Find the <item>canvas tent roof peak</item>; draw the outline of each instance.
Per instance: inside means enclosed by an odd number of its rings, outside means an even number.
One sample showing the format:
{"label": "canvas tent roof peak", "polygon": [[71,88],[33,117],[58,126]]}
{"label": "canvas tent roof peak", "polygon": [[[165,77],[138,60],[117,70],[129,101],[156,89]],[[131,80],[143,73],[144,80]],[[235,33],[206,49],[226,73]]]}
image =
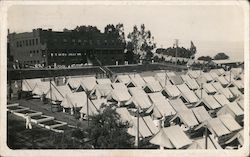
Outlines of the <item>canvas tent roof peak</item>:
{"label": "canvas tent roof peak", "polygon": [[169,101],[171,105],[175,110],[177,112],[181,111],[182,110],[188,110],[187,106],[185,105],[181,99],[177,98],[178,99],[169,100]]}
{"label": "canvas tent roof peak", "polygon": [[167,148],[174,148],[178,149],[182,148],[191,144],[192,142],[179,126],[175,126],[177,125],[165,128],[162,128],[150,141],[150,143],[157,145],[159,145],[163,146]]}
{"label": "canvas tent roof peak", "polygon": [[49,89],[48,92],[46,94],[46,98],[50,99],[50,94],[52,94],[52,100],[55,101],[62,101],[63,99],[66,95],[67,94],[73,93],[72,92],[68,86],[67,85],[59,86],[52,85],[51,88],[51,92]]}
{"label": "canvas tent roof peak", "polygon": [[87,96],[85,92],[77,92],[73,93],[70,93],[66,94],[66,95],[63,100],[62,99],[61,106],[63,106],[65,108],[81,107],[83,107],[87,102]]}
{"label": "canvas tent roof peak", "polygon": [[[139,117],[139,131],[140,137],[149,137],[157,133],[159,130],[155,125],[153,122],[152,118],[150,116],[146,116],[144,117]],[[132,117],[133,125],[133,126],[128,129],[128,133],[133,136],[136,136],[137,126],[137,117],[130,116]]]}
{"label": "canvas tent roof peak", "polygon": [[101,85],[102,84],[111,84],[112,83],[110,79],[106,78],[101,78],[103,79],[96,79],[97,84]]}
{"label": "canvas tent roof peak", "polygon": [[199,99],[194,93],[194,92],[189,89],[186,84],[180,84],[182,85],[177,85],[177,87],[180,91],[181,92],[183,97],[185,98],[187,102],[193,104],[191,103],[195,103],[199,101]]}
{"label": "canvas tent roof peak", "polygon": [[174,85],[170,84],[168,84],[162,89],[171,97],[177,97],[181,95],[181,93],[178,88]]}
{"label": "canvas tent roof peak", "polygon": [[89,91],[93,90],[97,83],[96,82],[96,78],[94,77],[84,77],[81,82],[81,86],[83,87],[84,91],[90,92]]}
{"label": "canvas tent roof peak", "polygon": [[130,78],[129,75],[117,75],[117,76],[114,82],[118,82],[126,84],[130,82]]}

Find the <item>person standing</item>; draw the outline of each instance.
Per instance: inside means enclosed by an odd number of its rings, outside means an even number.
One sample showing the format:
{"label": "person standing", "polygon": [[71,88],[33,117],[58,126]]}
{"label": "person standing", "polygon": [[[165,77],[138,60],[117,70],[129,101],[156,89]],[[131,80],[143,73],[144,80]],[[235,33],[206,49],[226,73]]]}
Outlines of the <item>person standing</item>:
{"label": "person standing", "polygon": [[26,129],[32,129],[31,120],[31,118],[27,112],[26,114]]}

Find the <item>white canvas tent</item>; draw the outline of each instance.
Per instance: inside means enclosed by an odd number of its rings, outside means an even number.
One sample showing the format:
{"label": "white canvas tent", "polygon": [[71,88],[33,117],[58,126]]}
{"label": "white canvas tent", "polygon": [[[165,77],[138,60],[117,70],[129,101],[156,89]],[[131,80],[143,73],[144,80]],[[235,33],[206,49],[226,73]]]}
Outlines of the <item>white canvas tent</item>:
{"label": "white canvas tent", "polygon": [[199,88],[199,86],[195,79],[190,78],[188,75],[181,75],[182,78],[186,84],[191,90],[195,90]]}
{"label": "white canvas tent", "polygon": [[224,95],[220,94],[215,94],[214,97],[220,104],[222,106],[223,106],[230,103],[229,101]]}
{"label": "white canvas tent", "polygon": [[180,149],[189,146],[192,142],[179,126],[175,125],[176,126],[166,127],[168,128],[163,128],[150,140],[150,144],[151,143],[155,145],[158,145],[162,147],[173,149]]}
{"label": "white canvas tent", "polygon": [[176,112],[170,104],[161,93],[152,93],[148,94],[150,99],[152,102],[154,106],[153,109],[153,113],[154,117],[159,118],[163,117],[164,116],[168,116],[175,115]]}
{"label": "white canvas tent", "polygon": [[91,91],[90,95],[92,96],[96,96],[98,100],[99,99],[103,97],[106,97],[111,93],[112,89],[111,84],[97,84],[93,90]]}
{"label": "white canvas tent", "polygon": [[85,92],[89,92],[92,91],[97,84],[96,82],[96,78],[94,77],[84,77],[81,81],[80,86],[81,84],[81,86]]}
{"label": "white canvas tent", "polygon": [[178,98],[178,99],[169,100],[169,101],[171,105],[175,110],[177,112],[183,110],[188,110],[187,106],[183,103],[181,99]]}
{"label": "white canvas tent", "polygon": [[46,98],[51,99],[53,101],[62,101],[63,99],[66,95],[67,94],[73,93],[72,92],[68,86],[67,85],[61,86],[59,86],[51,85],[51,91],[50,88],[46,94]]}
{"label": "white canvas tent", "polygon": [[[40,97],[41,96],[44,94],[45,94],[49,91],[50,87],[50,82],[40,82],[38,83],[37,83],[33,89],[32,94]],[[54,85],[55,85],[52,81],[51,83]]]}
{"label": "white canvas tent", "polygon": [[142,77],[138,74],[130,74],[129,76],[131,80],[130,81],[127,85],[129,87],[143,87],[145,84],[145,82]]}
{"label": "white canvas tent", "polygon": [[85,92],[76,92],[74,93],[70,93],[66,94],[61,103],[61,106],[65,108],[75,108],[84,107],[82,106],[86,105],[87,101],[87,96]]}
{"label": "white canvas tent", "polygon": [[70,88],[71,90],[75,90],[76,89],[80,86],[82,79],[83,78],[77,77],[72,77],[68,79],[67,84]]}
{"label": "white canvas tent", "polygon": [[162,93],[166,93],[167,94],[167,98],[168,97],[174,98],[177,97],[181,95],[181,93],[178,88],[174,85],[170,84],[168,84],[163,88]]}
{"label": "white canvas tent", "polygon": [[104,84],[111,84],[111,80],[107,78],[104,78],[100,79],[96,79],[97,84],[101,85]]}
{"label": "white canvas tent", "polygon": [[33,91],[34,87],[35,89],[36,84],[39,84],[41,81],[41,79],[25,79],[23,80],[22,81],[22,91],[30,92]]}
{"label": "white canvas tent", "polygon": [[[206,143],[205,145],[206,140],[205,137],[201,137],[203,138],[195,139],[193,142],[188,148],[189,149],[206,149],[205,147]],[[222,148],[219,144],[213,137],[214,136],[210,135],[207,138],[207,149],[212,149],[210,150],[217,149],[222,149]]]}
{"label": "white canvas tent", "polygon": [[129,75],[118,75],[115,80],[114,82],[119,83],[124,83],[125,85],[129,83],[130,81],[130,79]]}
{"label": "white canvas tent", "polygon": [[100,110],[102,104],[107,104],[107,100],[106,99],[102,99],[90,100],[88,98],[88,106],[87,108],[87,103],[81,108],[80,113],[83,114],[87,115],[87,109],[89,109],[89,115],[91,116],[99,114]]}
{"label": "white canvas tent", "polygon": [[183,110],[177,111],[177,113],[170,121],[170,122],[176,119],[177,117],[180,118],[181,121],[184,125],[186,130],[187,129],[188,129],[198,125],[199,123],[196,118],[194,114],[191,109],[186,109],[188,110]]}
{"label": "white canvas tent", "polygon": [[[143,137],[144,138],[149,137],[157,133],[158,132],[158,128],[154,125],[152,118],[150,116],[147,116],[143,117],[139,117],[139,137]],[[137,132],[137,125],[138,127],[137,121],[137,117],[135,117],[131,116],[133,124],[132,127],[131,126],[128,130],[128,133],[133,136],[136,136]]]}
{"label": "white canvas tent", "polygon": [[132,103],[136,104],[135,105],[135,106],[139,106],[142,109],[147,109],[151,107],[152,105],[152,104],[149,99],[146,93],[139,87],[132,87],[134,88],[129,88],[129,92],[132,96],[132,97],[127,103],[126,101],[126,105],[128,105]]}
{"label": "white canvas tent", "polygon": [[240,108],[236,102],[232,102],[228,104],[227,104],[220,109],[217,113],[217,115],[220,115],[229,114],[233,117],[235,118],[241,116],[245,115],[244,114],[244,111]]}
{"label": "white canvas tent", "polygon": [[186,84],[181,84],[183,85],[177,85],[178,90],[179,89],[182,94],[181,94],[186,101],[191,104],[195,103],[199,101],[198,97],[194,94],[194,92],[189,89]]}
{"label": "white canvas tent", "polygon": [[107,98],[107,100],[113,100],[118,102],[118,106],[120,106],[120,103],[124,103],[130,100],[131,98],[131,96],[127,90],[117,89],[113,89]]}
{"label": "white canvas tent", "polygon": [[206,121],[207,120],[211,119],[211,117],[204,107],[203,106],[199,106],[199,107],[192,108],[192,110],[199,123],[202,123]]}

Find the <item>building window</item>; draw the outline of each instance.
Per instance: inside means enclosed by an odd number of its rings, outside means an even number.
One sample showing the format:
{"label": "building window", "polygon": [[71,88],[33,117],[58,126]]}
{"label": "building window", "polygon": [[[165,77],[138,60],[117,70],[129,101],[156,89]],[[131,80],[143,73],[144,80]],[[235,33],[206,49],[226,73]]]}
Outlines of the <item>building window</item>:
{"label": "building window", "polygon": [[25,40],[25,43],[27,47],[28,45],[28,40]]}
{"label": "building window", "polygon": [[36,37],[36,45],[38,45],[38,39]]}
{"label": "building window", "polygon": [[29,40],[29,44],[31,47],[31,40]]}
{"label": "building window", "polygon": [[107,40],[104,40],[104,45],[108,45],[108,44]]}
{"label": "building window", "polygon": [[32,45],[36,44],[35,43],[35,40],[33,38],[32,40]]}
{"label": "building window", "polygon": [[17,40],[16,45],[16,47],[19,47],[19,42]]}
{"label": "building window", "polygon": [[37,53],[39,53],[39,50],[37,50]]}

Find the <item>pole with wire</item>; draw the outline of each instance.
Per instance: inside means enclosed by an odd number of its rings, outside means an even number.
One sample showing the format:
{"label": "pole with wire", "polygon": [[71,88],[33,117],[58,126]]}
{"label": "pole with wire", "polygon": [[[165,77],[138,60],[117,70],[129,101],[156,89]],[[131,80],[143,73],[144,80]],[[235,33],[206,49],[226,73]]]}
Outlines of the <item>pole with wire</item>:
{"label": "pole with wire", "polygon": [[175,43],[176,49],[175,54],[176,60],[175,64],[177,67],[177,59],[178,49],[177,51],[178,47],[178,39],[175,39]]}
{"label": "pole with wire", "polygon": [[87,93],[87,116],[88,128],[89,126],[89,101],[88,103],[90,93],[88,91]]}

